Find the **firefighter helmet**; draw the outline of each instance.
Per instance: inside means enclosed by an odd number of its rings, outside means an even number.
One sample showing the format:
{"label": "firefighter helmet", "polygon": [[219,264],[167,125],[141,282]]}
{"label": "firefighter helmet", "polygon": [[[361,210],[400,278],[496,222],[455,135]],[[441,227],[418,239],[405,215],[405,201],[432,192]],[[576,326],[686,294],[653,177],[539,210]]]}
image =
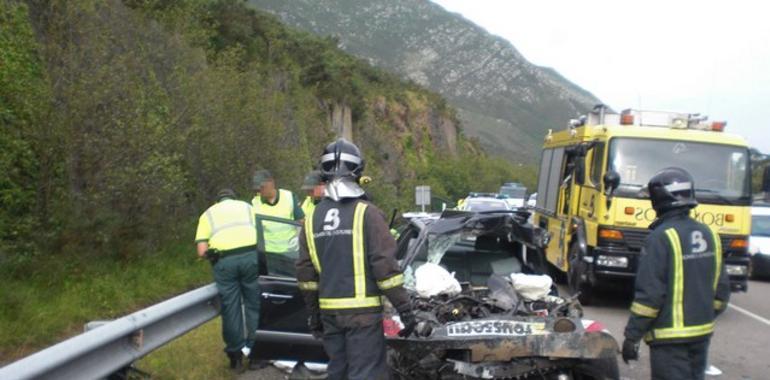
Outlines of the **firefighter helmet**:
{"label": "firefighter helmet", "polygon": [[361,176],[365,167],[365,163],[358,146],[343,138],[340,138],[333,142],[327,145],[321,157],[321,169],[322,179],[327,182],[337,178],[351,178],[357,181]]}
{"label": "firefighter helmet", "polygon": [[693,208],[697,206],[694,183],[692,176],[686,170],[676,167],[670,167],[662,170],[655,174],[650,180],[648,184],[648,189],[652,205],[658,215],[670,210],[678,208]]}

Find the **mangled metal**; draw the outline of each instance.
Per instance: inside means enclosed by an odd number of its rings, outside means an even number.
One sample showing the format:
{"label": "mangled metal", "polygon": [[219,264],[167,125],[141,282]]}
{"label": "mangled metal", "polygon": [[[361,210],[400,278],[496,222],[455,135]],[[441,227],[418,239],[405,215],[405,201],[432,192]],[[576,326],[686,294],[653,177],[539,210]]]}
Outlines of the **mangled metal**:
{"label": "mangled metal", "polygon": [[[617,375],[616,356],[618,345],[608,333],[587,325],[582,318],[582,309],[576,299],[564,299],[553,294],[539,295],[537,299],[524,298],[514,287],[509,274],[527,270],[511,251],[499,250],[512,248],[510,234],[515,233],[519,220],[513,215],[460,214],[453,217],[424,222],[404,261],[407,286],[413,286],[415,269],[427,262],[441,265],[454,262],[458,271],[465,270],[463,255],[476,255],[487,273],[485,284],[479,284],[479,268],[468,269],[460,294],[440,294],[430,297],[412,296],[419,323],[413,335],[407,338],[390,338],[391,365],[395,373],[406,379],[449,379],[476,378],[483,379],[570,378],[579,372],[585,378],[612,378]],[[601,361],[608,371],[591,371],[590,366]]]}

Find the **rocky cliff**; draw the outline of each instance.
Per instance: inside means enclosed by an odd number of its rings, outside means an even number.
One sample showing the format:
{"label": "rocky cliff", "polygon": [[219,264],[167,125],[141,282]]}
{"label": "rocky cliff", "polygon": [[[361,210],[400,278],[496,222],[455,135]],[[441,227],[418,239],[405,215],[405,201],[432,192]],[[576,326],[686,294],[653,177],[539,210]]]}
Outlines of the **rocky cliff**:
{"label": "rocky cliff", "polygon": [[465,133],[478,138],[487,151],[512,159],[534,162],[543,136],[549,128],[562,128],[570,118],[585,112],[600,101],[590,93],[567,80],[552,69],[536,66],[527,61],[510,42],[495,36],[457,14],[448,12],[438,5],[426,0],[249,0],[250,5],[274,13],[287,23],[316,33],[336,37],[343,49],[365,58],[375,65],[388,69],[442,94],[458,109]]}

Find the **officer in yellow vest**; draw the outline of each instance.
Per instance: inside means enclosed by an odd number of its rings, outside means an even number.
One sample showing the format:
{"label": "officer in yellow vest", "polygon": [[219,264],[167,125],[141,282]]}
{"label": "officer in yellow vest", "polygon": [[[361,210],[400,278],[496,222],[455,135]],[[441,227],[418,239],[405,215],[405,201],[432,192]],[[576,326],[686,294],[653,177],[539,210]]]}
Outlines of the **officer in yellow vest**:
{"label": "officer in yellow vest", "polygon": [[257,241],[252,207],[246,202],[235,200],[236,196],[232,189],[222,189],[217,196],[217,203],[206,210],[199,218],[195,241],[197,246],[197,253],[200,258],[207,258],[212,262],[215,281],[221,297],[222,334],[226,344],[225,351],[230,360],[230,368],[242,372],[244,348],[250,349],[254,342],[254,335],[258,326],[260,299],[258,280],[259,271],[256,250]]}
{"label": "officer in yellow vest", "polygon": [[320,171],[315,170],[308,173],[305,177],[301,190],[306,191],[307,195],[301,206],[303,212],[306,216],[311,215],[316,205],[323,199],[325,183],[322,180]]}
{"label": "officer in yellow vest", "polygon": [[[272,174],[266,170],[256,170],[253,179],[253,187],[257,193],[251,202],[255,214],[303,222],[304,214],[295,197],[291,191],[277,188]],[[264,229],[265,249],[266,253],[282,254],[298,252],[298,230],[295,226],[285,223],[265,221],[261,223]]]}
{"label": "officer in yellow vest", "polygon": [[457,202],[455,209],[458,210],[465,210],[466,198],[460,198]]}

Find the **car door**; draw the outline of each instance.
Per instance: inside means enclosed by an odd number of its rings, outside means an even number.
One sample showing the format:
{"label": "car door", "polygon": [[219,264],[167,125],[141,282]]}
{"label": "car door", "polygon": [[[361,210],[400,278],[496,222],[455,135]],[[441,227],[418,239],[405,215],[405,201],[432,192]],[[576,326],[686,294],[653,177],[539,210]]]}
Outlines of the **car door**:
{"label": "car door", "polygon": [[562,270],[566,269],[562,256],[564,245],[566,222],[563,213],[566,187],[562,186],[564,182],[565,165],[566,157],[564,147],[557,147],[548,152],[544,152],[544,157],[548,157],[548,162],[541,165],[540,182],[538,192],[538,206],[542,211],[537,221],[538,225],[542,228],[547,229],[550,234],[551,238],[546,249],[547,260]]}
{"label": "car door", "polygon": [[[307,326],[308,313],[297,284],[294,265],[299,253],[296,249],[281,253],[265,251],[265,223],[275,223],[293,226],[297,232],[292,239],[299,239],[300,224],[296,221],[266,216],[257,214],[256,221],[260,270],[259,284],[261,296],[260,319],[256,337],[256,342],[253,348],[255,356],[262,359],[277,359],[315,361],[328,361],[320,340],[313,339]],[[285,244],[291,247],[297,247],[297,244]]]}

